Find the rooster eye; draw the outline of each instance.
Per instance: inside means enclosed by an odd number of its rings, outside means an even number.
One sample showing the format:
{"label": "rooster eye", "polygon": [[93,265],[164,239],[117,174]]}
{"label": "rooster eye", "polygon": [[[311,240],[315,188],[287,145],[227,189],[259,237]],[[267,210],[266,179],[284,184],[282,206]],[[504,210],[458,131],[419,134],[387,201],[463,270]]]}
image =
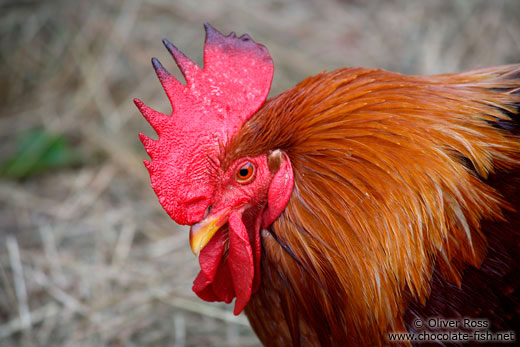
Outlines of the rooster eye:
{"label": "rooster eye", "polygon": [[244,183],[248,183],[253,178],[254,172],[254,166],[250,163],[248,162],[239,169],[236,174],[236,178],[238,182],[244,184]]}

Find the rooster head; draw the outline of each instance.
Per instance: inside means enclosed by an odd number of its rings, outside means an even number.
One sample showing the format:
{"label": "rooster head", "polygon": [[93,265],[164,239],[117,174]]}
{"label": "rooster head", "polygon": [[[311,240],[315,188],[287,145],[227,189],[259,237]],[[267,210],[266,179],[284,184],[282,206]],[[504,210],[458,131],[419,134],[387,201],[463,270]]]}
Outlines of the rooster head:
{"label": "rooster head", "polygon": [[204,67],[200,68],[167,40],[162,40],[186,79],[185,85],[176,80],[154,57],[151,61],[172,106],[172,115],[166,115],[153,110],[137,99],[133,101],[158,135],[158,141],[141,134],[140,138],[151,160],[144,163],[150,174],[151,184],[162,206],[173,220],[180,224],[191,225],[190,246],[199,259],[201,270],[194,282],[193,289],[198,296],[207,301],[223,301],[229,303],[236,297],[234,314],[241,312],[260,283],[260,228],[266,228],[280,215],[287,204],[293,188],[293,173],[287,154],[279,150],[270,151],[260,156],[240,158],[229,163],[226,151],[231,140],[244,124],[265,103],[273,76],[273,63],[266,48],[256,43],[247,35],[238,37],[233,33],[225,37],[206,23],[206,37],[204,49]]}

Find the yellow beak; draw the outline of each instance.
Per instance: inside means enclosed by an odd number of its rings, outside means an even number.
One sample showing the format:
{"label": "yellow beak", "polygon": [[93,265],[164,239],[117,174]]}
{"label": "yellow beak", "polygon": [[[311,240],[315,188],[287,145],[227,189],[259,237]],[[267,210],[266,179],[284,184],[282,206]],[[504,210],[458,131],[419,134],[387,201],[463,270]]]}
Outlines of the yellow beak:
{"label": "yellow beak", "polygon": [[218,230],[226,223],[228,219],[229,209],[226,209],[214,215],[210,215],[200,222],[190,227],[190,245],[193,252],[197,257],[200,252],[207,244]]}

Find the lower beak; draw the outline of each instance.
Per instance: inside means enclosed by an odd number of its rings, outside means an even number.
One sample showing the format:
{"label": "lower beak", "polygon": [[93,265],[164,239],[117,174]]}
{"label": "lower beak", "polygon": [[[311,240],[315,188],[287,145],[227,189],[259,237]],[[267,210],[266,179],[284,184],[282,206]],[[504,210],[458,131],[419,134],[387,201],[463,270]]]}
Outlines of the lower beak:
{"label": "lower beak", "polygon": [[200,222],[191,226],[190,231],[190,245],[193,252],[197,257],[200,252],[207,244],[218,230],[227,222],[229,214],[229,209],[225,209],[217,213],[208,215],[207,217]]}

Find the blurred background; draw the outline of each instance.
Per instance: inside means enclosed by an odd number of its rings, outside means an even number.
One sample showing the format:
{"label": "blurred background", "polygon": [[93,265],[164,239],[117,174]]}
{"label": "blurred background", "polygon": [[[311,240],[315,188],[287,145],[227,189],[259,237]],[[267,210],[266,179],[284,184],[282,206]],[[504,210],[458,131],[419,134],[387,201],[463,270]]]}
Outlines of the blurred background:
{"label": "blurred background", "polygon": [[279,0],[255,1],[132,0],[66,1],[0,0],[0,346],[259,346],[244,316],[233,317],[229,305],[204,303],[191,292],[191,285],[199,266],[189,247],[187,230],[174,224],[161,208],[150,187],[148,175],[141,161],[147,157],[136,136],[139,131],[154,135],[131,101],[136,96],[161,112],[170,113],[169,104],[151,67],[150,58],[155,55],[175,76],[181,77],[160,39],[167,38],[200,65],[204,38],[203,21],[223,32],[249,33],[255,40],[267,46],[276,65],[271,97],[310,75],[347,66],[380,67],[408,74],[433,74],[520,62],[520,0],[399,1]]}

